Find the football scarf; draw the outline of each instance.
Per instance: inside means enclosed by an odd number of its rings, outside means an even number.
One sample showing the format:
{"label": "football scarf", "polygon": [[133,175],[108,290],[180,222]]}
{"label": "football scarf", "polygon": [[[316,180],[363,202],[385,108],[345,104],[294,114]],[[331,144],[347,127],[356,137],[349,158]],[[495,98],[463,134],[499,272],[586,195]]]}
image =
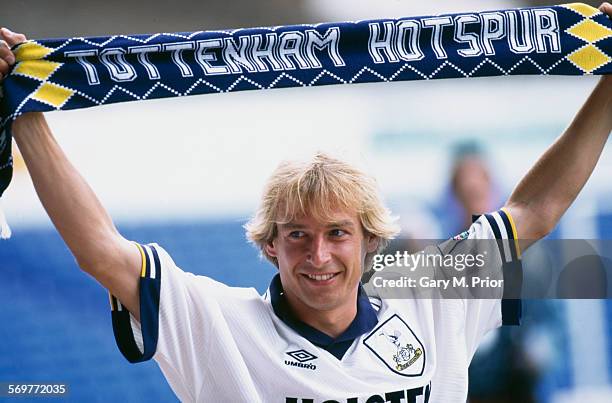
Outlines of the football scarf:
{"label": "football scarf", "polygon": [[0,88],[0,196],[9,184],[12,173],[10,125],[14,119],[25,112],[78,109],[120,102],[244,90],[376,82],[511,75],[575,75],[608,74],[612,72],[612,23],[607,16],[591,6],[576,3],[567,5],[442,15],[437,16],[208,31],[31,40],[14,47],[17,62]]}

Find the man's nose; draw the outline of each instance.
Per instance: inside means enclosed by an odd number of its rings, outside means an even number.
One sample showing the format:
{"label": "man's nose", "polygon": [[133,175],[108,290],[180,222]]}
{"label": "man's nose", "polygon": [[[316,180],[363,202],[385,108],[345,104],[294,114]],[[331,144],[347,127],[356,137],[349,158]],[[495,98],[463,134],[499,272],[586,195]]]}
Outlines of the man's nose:
{"label": "man's nose", "polygon": [[331,259],[331,255],[329,246],[329,241],[323,236],[315,236],[312,241],[308,255],[308,262],[313,266],[318,268],[323,266],[328,263]]}

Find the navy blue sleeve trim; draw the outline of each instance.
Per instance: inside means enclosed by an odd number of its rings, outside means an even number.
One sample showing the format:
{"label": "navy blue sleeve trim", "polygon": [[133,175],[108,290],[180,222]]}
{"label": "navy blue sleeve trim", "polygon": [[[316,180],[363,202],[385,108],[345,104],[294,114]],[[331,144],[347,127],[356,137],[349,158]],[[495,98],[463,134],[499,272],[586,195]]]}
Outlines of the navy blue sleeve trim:
{"label": "navy blue sleeve trim", "polygon": [[505,251],[502,243],[503,238],[499,228],[495,220],[491,214],[485,214],[485,217],[493,231],[495,238],[498,242],[498,247],[502,261],[503,262],[507,261],[506,260]]}
{"label": "navy blue sleeve trim", "polygon": [[[522,305],[521,294],[523,278],[523,271],[517,244],[514,234],[513,222],[506,211],[502,209],[489,214],[485,214],[485,218],[491,227],[498,244],[502,265],[504,284],[504,289],[501,304],[502,325],[508,325],[513,326],[520,325],[522,314]],[[499,220],[495,219],[499,216]]]}
{"label": "navy blue sleeve trim", "polygon": [[137,245],[141,251],[143,264],[139,285],[140,320],[143,346],[143,352],[141,352],[136,343],[130,322],[130,312],[111,294],[112,318],[113,330],[116,342],[120,351],[129,362],[134,363],[146,361],[152,358],[156,350],[159,330],[159,310],[161,275],[161,267],[158,253],[153,245]]}
{"label": "navy blue sleeve trim", "polygon": [[521,295],[523,276],[522,264],[520,260],[509,262],[505,262],[502,267],[503,267],[504,288],[503,297],[501,301],[502,321],[502,325],[518,326],[521,322],[522,314],[522,304]]}

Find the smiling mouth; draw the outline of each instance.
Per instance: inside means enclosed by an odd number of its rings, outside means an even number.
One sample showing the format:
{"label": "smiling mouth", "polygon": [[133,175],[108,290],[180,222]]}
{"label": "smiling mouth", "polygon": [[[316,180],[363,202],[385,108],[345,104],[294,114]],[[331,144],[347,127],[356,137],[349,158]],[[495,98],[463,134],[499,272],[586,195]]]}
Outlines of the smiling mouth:
{"label": "smiling mouth", "polygon": [[316,281],[320,281],[322,282],[330,280],[338,275],[340,273],[331,273],[327,274],[305,274],[305,276],[311,280]]}

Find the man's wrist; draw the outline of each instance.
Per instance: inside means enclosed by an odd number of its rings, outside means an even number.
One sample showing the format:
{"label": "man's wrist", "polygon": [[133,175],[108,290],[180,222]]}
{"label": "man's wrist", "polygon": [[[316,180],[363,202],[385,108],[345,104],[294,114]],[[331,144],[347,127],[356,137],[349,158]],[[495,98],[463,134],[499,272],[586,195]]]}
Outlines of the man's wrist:
{"label": "man's wrist", "polygon": [[27,136],[28,134],[36,129],[36,127],[40,127],[44,122],[44,116],[42,112],[29,112],[21,115],[13,122],[12,129],[12,133],[17,141],[20,137]]}

